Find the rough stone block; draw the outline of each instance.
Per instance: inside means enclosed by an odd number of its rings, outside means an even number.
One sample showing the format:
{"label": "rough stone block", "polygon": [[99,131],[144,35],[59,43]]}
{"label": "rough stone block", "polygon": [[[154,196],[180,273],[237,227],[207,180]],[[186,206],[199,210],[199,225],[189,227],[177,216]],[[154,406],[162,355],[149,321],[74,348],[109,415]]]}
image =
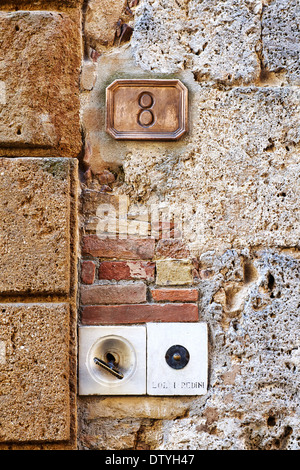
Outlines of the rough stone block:
{"label": "rough stone block", "polygon": [[69,372],[69,305],[64,303],[52,304],[7,304],[0,305],[0,342],[2,346],[2,352],[0,364],[0,442],[56,441],[69,439],[70,429]]}
{"label": "rough stone block", "polygon": [[3,32],[0,47],[0,81],[2,90],[0,104],[0,155],[15,156],[39,155],[76,157],[81,149],[81,136],[79,120],[79,76],[81,61],[80,16],[71,16],[66,12],[34,11],[14,11],[12,12],[0,12],[0,28]]}
{"label": "rough stone block", "polygon": [[146,148],[132,152],[124,160],[125,180],[130,183],[130,196],[156,194],[158,199],[162,198],[182,214],[183,234],[182,238],[192,257],[212,248],[221,251],[233,246],[297,246],[299,239],[299,124],[299,110],[300,96],[298,86],[236,87],[226,91],[196,85],[192,83],[194,104],[191,108],[192,128],[184,148],[178,148],[173,157],[168,158],[169,151],[162,146],[154,153]]}
{"label": "rough stone block", "polygon": [[69,293],[70,283],[70,227],[71,181],[74,169],[78,167],[76,160],[61,158],[50,159],[32,158],[18,158],[14,159],[2,158],[0,162],[0,249],[1,253],[0,272],[0,292],[11,293]]}
{"label": "rough stone block", "polygon": [[87,403],[84,409],[88,420],[92,420],[104,418],[118,419],[131,418],[145,418],[161,420],[175,419],[185,415],[189,408],[189,399],[173,397],[170,399],[163,399],[160,397],[124,397],[117,396],[119,397],[106,397],[100,401],[94,401]]}
{"label": "rough stone block", "polygon": [[0,9],[9,10],[19,10],[24,9],[24,10],[28,9],[37,10],[47,10],[51,9],[58,10],[68,8],[75,8],[81,5],[84,0],[25,0],[1,0],[1,4]]}
{"label": "rough stone block", "polygon": [[192,263],[189,259],[181,260],[166,259],[164,260],[156,260],[156,267],[157,271],[156,276],[156,284],[161,285],[178,285],[193,284]]}
{"label": "rough stone block", "polygon": [[158,3],[146,0],[141,5],[136,14],[136,20],[132,42],[133,54],[136,62],[145,70],[149,70],[161,73],[173,73],[185,69],[192,69],[199,80],[203,80],[232,83],[248,83],[258,78],[260,71],[260,65],[256,51],[260,40],[260,24],[261,2],[248,2],[244,0],[228,0],[221,2],[217,0],[192,1],[188,3],[174,0]]}
{"label": "rough stone block", "polygon": [[85,35],[88,42],[92,47],[99,51],[105,49],[105,47],[113,45],[117,28],[117,24],[119,20],[124,12],[126,5],[126,0],[89,0],[85,18]]}
{"label": "rough stone block", "polygon": [[299,43],[300,41],[299,18],[299,3],[295,0],[275,0],[264,7],[262,17],[262,24],[263,64],[269,72],[280,72],[284,71],[290,83],[300,85],[300,73],[299,69],[300,55]]}

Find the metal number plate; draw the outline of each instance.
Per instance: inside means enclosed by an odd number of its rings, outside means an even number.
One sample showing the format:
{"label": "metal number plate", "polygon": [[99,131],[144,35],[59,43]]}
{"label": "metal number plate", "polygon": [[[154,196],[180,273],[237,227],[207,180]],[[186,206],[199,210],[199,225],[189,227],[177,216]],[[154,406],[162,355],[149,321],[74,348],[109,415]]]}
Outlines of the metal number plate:
{"label": "metal number plate", "polygon": [[188,92],[186,87],[177,79],[120,79],[115,81],[107,87],[106,94],[106,131],[114,138],[120,140],[178,140],[188,131]]}

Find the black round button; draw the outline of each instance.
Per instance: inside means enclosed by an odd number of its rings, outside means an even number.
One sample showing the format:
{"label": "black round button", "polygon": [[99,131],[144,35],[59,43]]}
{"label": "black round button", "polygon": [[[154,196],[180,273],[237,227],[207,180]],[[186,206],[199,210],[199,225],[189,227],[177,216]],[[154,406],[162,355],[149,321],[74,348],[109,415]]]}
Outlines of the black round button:
{"label": "black round button", "polygon": [[190,357],[188,350],[183,346],[179,345],[172,345],[167,351],[165,357],[167,364],[171,367],[175,369],[181,369],[185,367],[189,361]]}

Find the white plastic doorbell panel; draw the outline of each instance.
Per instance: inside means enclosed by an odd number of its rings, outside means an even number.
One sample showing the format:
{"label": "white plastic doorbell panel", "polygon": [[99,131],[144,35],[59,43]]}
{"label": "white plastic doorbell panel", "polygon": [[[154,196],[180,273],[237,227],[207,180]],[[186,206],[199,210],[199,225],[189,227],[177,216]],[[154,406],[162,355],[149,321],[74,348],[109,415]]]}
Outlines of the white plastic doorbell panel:
{"label": "white plastic doorbell panel", "polygon": [[207,325],[203,323],[147,323],[147,395],[202,395],[206,393],[207,389],[207,372],[208,368],[207,345]]}
{"label": "white plastic doorbell panel", "polygon": [[146,328],[143,324],[139,326],[84,326],[79,328],[79,395],[141,395],[146,393]]}

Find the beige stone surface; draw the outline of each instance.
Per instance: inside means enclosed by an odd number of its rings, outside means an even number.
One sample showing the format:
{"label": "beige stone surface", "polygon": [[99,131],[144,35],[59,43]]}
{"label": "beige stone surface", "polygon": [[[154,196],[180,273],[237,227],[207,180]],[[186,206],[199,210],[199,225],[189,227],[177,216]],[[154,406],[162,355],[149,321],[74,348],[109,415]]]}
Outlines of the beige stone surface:
{"label": "beige stone surface", "polygon": [[262,43],[263,47],[262,51],[263,65],[267,71],[273,73],[280,72],[281,81],[290,83],[296,85],[300,85],[300,73],[299,69],[300,55],[299,40],[300,42],[299,15],[299,5],[297,0],[275,0],[265,5],[262,14]]}
{"label": "beige stone surface", "polygon": [[260,45],[260,34],[261,30],[260,21],[262,2],[253,0],[228,0],[221,2],[217,0],[206,0],[202,1],[192,0],[188,2],[172,0],[165,2],[157,2],[153,0],[143,0],[136,11],[135,25],[132,42],[133,53],[136,61],[143,69],[160,73],[177,73],[185,69],[189,69],[193,71],[199,80],[203,80],[224,83],[249,83],[258,78],[260,73],[260,63],[258,53]]}
{"label": "beige stone surface", "polygon": [[73,8],[80,7],[83,3],[84,0],[2,0],[1,2],[0,9],[11,11],[15,11],[23,9],[28,10],[54,10],[54,11],[67,8]]}
{"label": "beige stone surface", "polygon": [[81,138],[79,118],[79,76],[81,61],[81,47],[79,13],[69,14],[65,12],[35,11],[14,11],[10,12],[0,12],[0,27],[3,32],[0,48],[0,82],[4,90],[0,102],[0,155],[5,156],[41,155],[77,157],[81,149]]}
{"label": "beige stone surface", "polygon": [[93,398],[85,401],[83,405],[83,410],[85,410],[85,419],[89,420],[93,420],[101,418],[121,419],[128,418],[170,419],[174,419],[185,415],[188,410],[190,405],[190,401],[189,397],[184,398],[148,397],[107,397],[101,400]]}
{"label": "beige stone surface", "polygon": [[72,159],[15,158],[15,159],[1,158],[0,163],[0,199],[1,203],[0,230],[1,263],[0,276],[0,292],[4,293],[67,294],[70,289],[70,216],[71,194],[71,181],[77,168],[77,162]]}
{"label": "beige stone surface", "polygon": [[69,358],[69,305],[64,303],[52,304],[2,304],[0,308],[0,340],[5,346],[5,352],[0,363],[0,442],[57,441],[70,439]]}
{"label": "beige stone surface", "polygon": [[189,136],[176,149],[161,145],[160,149],[131,147],[124,155],[123,167],[125,174],[125,184],[117,190],[124,191],[133,199],[138,194],[145,204],[158,204],[163,199],[171,210],[182,215],[182,238],[192,253],[196,256],[209,249],[222,250],[235,246],[297,246],[300,234],[298,202],[299,198],[299,114],[300,96],[298,87],[264,86],[236,87],[226,91],[186,81],[192,95],[190,108],[191,130]]}
{"label": "beige stone surface", "polygon": [[101,51],[105,47],[113,45],[117,28],[117,23],[123,14],[127,3],[126,0],[92,0],[88,2],[85,18],[85,38],[89,45],[96,49]]}
{"label": "beige stone surface", "polygon": [[156,260],[156,285],[187,285],[193,283],[192,268],[193,268],[191,260],[187,259],[186,260],[182,259],[181,260],[173,259],[166,259],[162,260]]}

